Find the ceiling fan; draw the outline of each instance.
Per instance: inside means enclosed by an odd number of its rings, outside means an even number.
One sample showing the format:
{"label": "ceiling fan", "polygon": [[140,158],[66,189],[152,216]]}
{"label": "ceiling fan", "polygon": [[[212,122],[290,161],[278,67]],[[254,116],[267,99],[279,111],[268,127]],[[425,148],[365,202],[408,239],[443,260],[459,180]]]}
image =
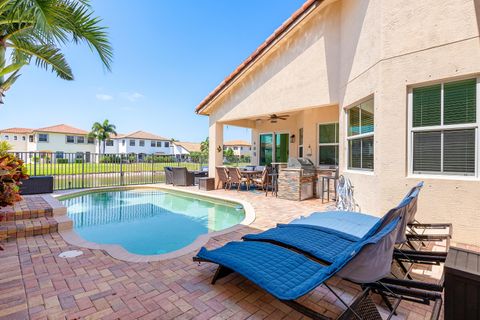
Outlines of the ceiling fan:
{"label": "ceiling fan", "polygon": [[290,116],[288,115],[281,115],[271,114],[268,118],[267,120],[271,122],[269,123],[277,123],[279,119],[280,120],[288,120],[286,119]]}

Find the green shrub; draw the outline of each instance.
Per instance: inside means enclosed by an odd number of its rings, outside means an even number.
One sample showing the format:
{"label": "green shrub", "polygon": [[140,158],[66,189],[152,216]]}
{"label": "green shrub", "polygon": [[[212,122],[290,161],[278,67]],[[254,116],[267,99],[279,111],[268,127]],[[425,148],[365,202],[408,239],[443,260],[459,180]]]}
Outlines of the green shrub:
{"label": "green shrub", "polygon": [[58,159],[56,159],[57,164],[65,164],[69,163],[68,159],[60,158]]}
{"label": "green shrub", "polygon": [[75,163],[78,164],[79,164],[83,163],[83,159],[75,159]]}

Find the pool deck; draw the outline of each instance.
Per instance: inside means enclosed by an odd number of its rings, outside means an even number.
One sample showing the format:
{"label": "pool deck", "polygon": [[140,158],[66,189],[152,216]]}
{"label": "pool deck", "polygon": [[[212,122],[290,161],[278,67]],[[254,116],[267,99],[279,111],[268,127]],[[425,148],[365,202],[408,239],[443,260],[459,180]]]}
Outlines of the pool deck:
{"label": "pool deck", "polygon": [[[150,262],[129,262],[115,259],[104,250],[83,248],[68,243],[57,232],[18,239],[6,243],[4,251],[0,251],[0,319],[202,319],[303,319],[302,315],[272,297],[241,276],[233,273],[213,286],[209,283],[215,271],[215,266],[207,263],[193,263],[192,258],[196,251],[186,253],[182,256],[166,260]],[[194,187],[185,187],[178,190],[199,192],[206,195],[231,198],[250,203],[255,211],[255,220],[249,225],[243,225],[228,233],[216,235],[208,240],[206,246],[213,249],[229,241],[239,240],[242,235],[267,229],[278,223],[286,223],[297,217],[316,211],[324,211],[328,206],[317,199],[298,202],[284,200],[258,193],[217,190],[208,192],[199,191]],[[300,299],[301,302],[333,318],[343,310],[341,303],[326,288],[320,287]],[[431,307],[402,301],[395,319],[429,319]],[[328,281],[342,298],[349,301],[359,292],[359,287],[336,277]],[[442,272],[438,266],[432,269],[416,270],[417,277],[435,282]],[[67,250],[83,250],[83,255],[70,259],[59,258],[58,254]]]}

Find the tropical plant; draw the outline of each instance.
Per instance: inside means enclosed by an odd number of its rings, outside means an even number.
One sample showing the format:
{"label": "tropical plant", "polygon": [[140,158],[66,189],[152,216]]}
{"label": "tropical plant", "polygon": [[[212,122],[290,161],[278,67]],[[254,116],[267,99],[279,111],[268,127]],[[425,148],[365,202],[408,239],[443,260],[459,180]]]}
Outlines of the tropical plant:
{"label": "tropical plant", "polygon": [[4,96],[18,78],[20,69],[34,60],[37,66],[53,72],[59,77],[66,80],[74,80],[73,72],[60,48],[70,43],[78,44],[85,42],[92,50],[96,52],[105,67],[110,71],[113,54],[106,32],[106,28],[100,25],[101,21],[98,17],[93,16],[93,11],[88,0],[0,0],[0,103],[3,103]]}
{"label": "tropical plant", "polygon": [[19,187],[21,184],[21,180],[29,178],[26,174],[27,170],[22,160],[13,155],[8,153],[11,149],[11,145],[4,141],[0,143],[0,207],[13,204],[13,203],[22,199],[19,193]]}
{"label": "tropical plant", "polygon": [[115,125],[109,123],[109,119],[108,121],[107,119],[102,122],[104,123],[96,122],[94,123],[92,127],[92,131],[87,135],[91,138],[93,138],[97,139],[102,146],[103,148],[103,154],[105,154],[106,146],[106,142],[110,137],[112,134],[117,135],[116,129]]}

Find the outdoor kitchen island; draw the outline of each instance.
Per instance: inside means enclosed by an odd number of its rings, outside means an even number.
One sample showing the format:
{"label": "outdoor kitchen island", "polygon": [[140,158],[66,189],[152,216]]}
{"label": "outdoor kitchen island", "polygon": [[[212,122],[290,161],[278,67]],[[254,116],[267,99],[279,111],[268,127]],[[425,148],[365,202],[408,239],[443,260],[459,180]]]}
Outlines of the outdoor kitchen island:
{"label": "outdoor kitchen island", "polygon": [[306,200],[314,197],[314,188],[316,180],[316,169],[314,164],[309,159],[301,158],[289,158],[288,165],[285,167],[279,169],[278,176],[278,191],[277,195],[279,198],[296,201]]}

